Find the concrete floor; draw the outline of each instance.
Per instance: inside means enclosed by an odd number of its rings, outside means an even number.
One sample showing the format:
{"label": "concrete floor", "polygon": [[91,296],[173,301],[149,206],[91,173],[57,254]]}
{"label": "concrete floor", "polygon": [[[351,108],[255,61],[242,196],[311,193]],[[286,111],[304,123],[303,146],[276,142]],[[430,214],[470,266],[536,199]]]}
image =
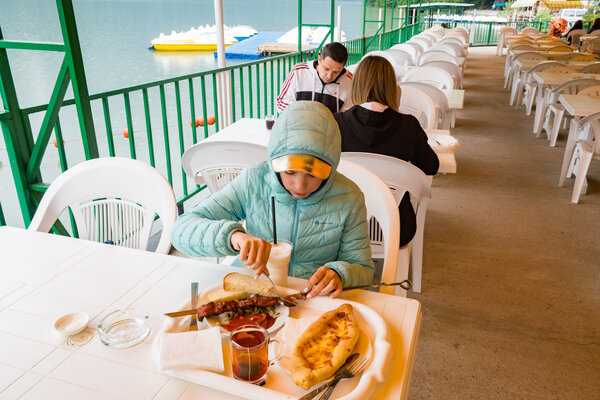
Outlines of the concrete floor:
{"label": "concrete floor", "polygon": [[422,303],[423,317],[409,399],[600,399],[600,162],[593,162],[588,175],[589,189],[577,205],[570,203],[573,178],[562,189],[557,186],[567,133],[561,135],[555,149],[545,139],[536,139],[532,133],[533,117],[508,105],[509,93],[503,90],[504,57],[494,56],[494,48],[470,48],[464,84],[466,94],[464,111],[459,112],[453,135],[462,143],[456,151],[458,173],[435,177],[426,221],[422,294],[408,294]]}

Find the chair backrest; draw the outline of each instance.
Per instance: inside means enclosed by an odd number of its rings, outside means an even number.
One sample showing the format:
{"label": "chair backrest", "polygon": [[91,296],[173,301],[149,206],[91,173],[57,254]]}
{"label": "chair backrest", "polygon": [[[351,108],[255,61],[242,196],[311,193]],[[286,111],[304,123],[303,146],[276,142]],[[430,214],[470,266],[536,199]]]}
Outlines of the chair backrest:
{"label": "chair backrest", "polygon": [[555,72],[574,72],[573,68],[570,68],[559,62],[553,61],[548,62],[544,62],[534,66],[528,71],[526,75],[533,81],[533,73],[538,72],[544,71]]}
{"label": "chair backrest", "polygon": [[[379,177],[367,168],[353,162],[342,159],[339,164],[337,171],[356,183],[364,195],[368,221],[374,218],[383,233],[382,239],[383,243],[384,264],[382,273],[381,282],[389,283],[394,282],[398,274],[405,280],[408,276],[408,264],[404,271],[397,271],[400,239],[400,220],[397,203],[388,185]],[[392,294],[394,289],[390,287],[381,287],[380,292]]]}
{"label": "chair backrest", "polygon": [[415,47],[410,45],[407,43],[400,43],[402,44],[398,44],[391,47],[391,50],[401,50],[406,52],[410,54],[412,58],[412,62],[414,66],[417,60],[420,53],[419,53]]}
{"label": "chair backrest", "polygon": [[428,50],[419,56],[418,64],[421,65],[429,61],[443,61],[450,62],[460,67],[458,59],[454,56],[444,51]]}
{"label": "chair backrest", "polygon": [[461,49],[464,49],[464,44],[461,36],[449,37],[447,36],[438,43],[443,44],[450,44],[460,46]]}
{"label": "chair backrest", "polygon": [[578,94],[579,95],[594,97],[600,97],[600,85],[594,85],[596,86],[591,86],[581,90]]}
{"label": "chair backrest", "polygon": [[[372,153],[358,152],[342,152],[341,157],[341,161],[350,161],[363,166],[367,168],[383,180],[393,193],[397,208],[405,193],[409,192],[412,206],[415,213],[418,227],[417,229],[423,232],[428,202],[431,197],[431,184],[429,178],[417,167],[406,161],[390,156]],[[398,282],[408,278],[408,266],[399,265],[395,276],[389,276],[381,281],[389,283],[391,278]],[[375,231],[377,227],[370,225],[370,232]],[[399,294],[397,290],[395,294]]]}
{"label": "chair backrest", "polygon": [[558,58],[558,61],[564,61],[581,62],[585,62],[599,60],[595,56],[587,54],[583,54],[575,53],[571,52],[573,53],[566,53]]}
{"label": "chair backrest", "polygon": [[247,142],[227,141],[210,141],[208,142],[200,142],[192,146],[185,151],[182,157],[182,166],[185,172],[188,177],[195,180],[199,184],[205,182],[211,193],[219,191],[239,175],[243,169],[252,164],[268,160],[268,152],[266,147],[261,145]]}
{"label": "chair backrest", "polygon": [[518,32],[515,28],[506,26],[499,28],[498,30],[498,34],[499,36],[502,35],[506,36],[508,34],[517,34]]}
{"label": "chair backrest", "polygon": [[415,86],[400,86],[401,90],[400,106],[398,110],[400,113],[413,115],[419,122],[423,129],[434,129],[438,122],[436,105],[432,98],[423,90]]}
{"label": "chair backrest", "polygon": [[576,122],[579,130],[586,131],[593,135],[593,152],[596,158],[600,158],[600,111],[589,115]]}
{"label": "chair backrest", "polygon": [[469,33],[465,28],[461,27],[456,27],[458,28],[449,29],[446,33],[445,31],[445,36],[453,34],[458,34],[462,35],[467,41],[469,38]]}
{"label": "chair backrest", "polygon": [[415,43],[419,45],[422,49],[422,51],[425,51],[433,45],[429,40],[422,38],[417,37],[413,37],[407,42],[410,43]]}
{"label": "chair backrest", "polygon": [[422,66],[417,69],[407,72],[404,76],[402,81],[411,82],[422,82],[427,83],[442,89],[454,89],[454,81],[451,74],[441,68],[430,66]]}
{"label": "chair backrest", "polygon": [[522,50],[534,50],[536,49],[532,46],[528,44],[518,44],[512,48],[513,51]]}
{"label": "chair backrest", "polygon": [[435,61],[434,60],[425,62],[422,66],[432,66],[437,67],[443,69],[451,74],[454,81],[454,89],[460,88],[462,84],[462,72],[460,68],[456,65],[450,62],[444,61]]}
{"label": "chair backrest", "polygon": [[585,67],[580,70],[581,73],[591,73],[600,74],[600,62],[592,64],[591,64]]}
{"label": "chair backrest", "polygon": [[451,110],[449,106],[448,99],[444,92],[438,88],[428,84],[419,82],[403,82],[399,84],[402,91],[408,86],[416,87],[428,94],[435,104],[437,117],[437,122],[433,128],[436,129],[450,129],[451,125],[452,115]]}
{"label": "chair backrest", "polygon": [[432,45],[435,43],[439,40],[437,36],[433,33],[429,31],[425,31],[418,35],[418,37],[423,37],[429,40]]}
{"label": "chair backrest", "polygon": [[580,38],[581,36],[586,34],[586,31],[582,29],[576,29],[578,30],[573,30],[568,33],[567,38],[568,42],[570,40],[571,45],[577,47],[579,47],[580,42]]}
{"label": "chair backrest", "polygon": [[423,46],[417,43],[405,42],[404,45],[414,48],[416,54],[414,58],[416,61],[418,58],[418,56],[424,52]]}
{"label": "chair backrest", "polygon": [[386,50],[386,52],[390,54],[394,59],[396,64],[401,66],[410,65],[414,65],[413,57],[407,52],[403,50],[393,49]]}
{"label": "chair backrest", "polygon": [[599,84],[598,80],[592,79],[579,79],[571,81],[558,85],[550,91],[550,95],[548,99],[549,103],[557,103],[560,95],[563,94],[579,94],[583,90],[590,87],[595,86]]}
{"label": "chair backrest", "polygon": [[72,212],[79,238],[86,240],[105,242],[111,241],[118,246],[147,250],[153,224],[157,213],[162,223],[162,230],[156,253],[168,254],[171,246],[170,238],[172,227],[177,216],[176,199],[170,184],[158,170],[140,161],[124,158],[97,158],[79,164],[69,169],[54,180],[45,193],[28,228],[35,231],[49,232],[55,222],[68,207]]}
{"label": "chair backrest", "polygon": [[458,33],[452,32],[447,34],[446,34],[442,40],[440,41],[453,40],[458,41],[460,45],[464,47],[464,46],[468,44],[468,40],[469,40],[468,36],[462,35]]}
{"label": "chair backrest", "polygon": [[363,56],[361,60],[372,56],[378,56],[386,59],[390,63],[394,70],[396,78],[399,79],[402,75],[404,73],[397,68],[401,66],[402,65],[398,65],[395,58],[393,54],[387,51],[371,51]]}
{"label": "chair backrest", "polygon": [[427,46],[427,47],[431,47],[437,40],[433,35],[425,33],[420,34],[412,37],[411,40],[413,40],[417,39],[421,41],[424,41]]}
{"label": "chair backrest", "polygon": [[525,27],[519,32],[522,34],[532,35],[540,33],[539,32],[539,30],[537,28],[531,27]]}
{"label": "chair backrest", "polygon": [[461,47],[457,45],[451,44],[437,43],[429,49],[433,50],[437,50],[446,52],[456,57],[463,57],[464,55],[464,49]]}
{"label": "chair backrest", "polygon": [[518,60],[538,60],[543,61],[549,59],[544,55],[540,54],[536,52],[525,52],[515,56],[513,60],[513,65]]}
{"label": "chair backrest", "polygon": [[547,51],[550,52],[561,52],[568,53],[573,52],[573,48],[572,48],[568,46],[560,45],[549,48]]}

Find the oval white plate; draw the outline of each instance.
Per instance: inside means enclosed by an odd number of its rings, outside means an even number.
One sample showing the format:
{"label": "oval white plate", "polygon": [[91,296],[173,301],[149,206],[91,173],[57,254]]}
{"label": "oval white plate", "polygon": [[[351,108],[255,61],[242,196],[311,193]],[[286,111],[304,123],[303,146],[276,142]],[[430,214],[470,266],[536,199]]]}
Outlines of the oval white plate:
{"label": "oval white plate", "polygon": [[70,336],[78,333],[82,331],[87,325],[89,321],[89,315],[83,312],[77,312],[64,315],[55,321],[54,326],[55,330],[62,334],[66,336]]}
{"label": "oval white plate", "polygon": [[[289,307],[281,305],[278,305],[275,309],[275,313],[279,314],[274,323],[267,331],[272,334],[283,326],[289,314]],[[226,316],[222,314],[217,316],[205,318],[206,323],[211,327],[217,326],[221,327],[221,333],[225,335],[229,335],[230,333],[222,327],[221,323]],[[222,287],[220,283],[216,285],[208,288],[203,292],[201,293],[198,304],[206,304],[208,301],[207,294],[211,292],[219,289]]]}

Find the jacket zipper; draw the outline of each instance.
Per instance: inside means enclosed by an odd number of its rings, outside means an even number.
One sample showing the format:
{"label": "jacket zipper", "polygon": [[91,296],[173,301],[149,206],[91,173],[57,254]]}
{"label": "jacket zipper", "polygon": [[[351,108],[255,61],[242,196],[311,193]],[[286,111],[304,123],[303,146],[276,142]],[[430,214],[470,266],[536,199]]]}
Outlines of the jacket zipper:
{"label": "jacket zipper", "polygon": [[296,200],[295,203],[295,212],[293,228],[292,241],[293,248],[290,260],[290,265],[293,265],[295,253],[295,248],[296,240],[298,225],[297,223],[298,219],[298,200]]}

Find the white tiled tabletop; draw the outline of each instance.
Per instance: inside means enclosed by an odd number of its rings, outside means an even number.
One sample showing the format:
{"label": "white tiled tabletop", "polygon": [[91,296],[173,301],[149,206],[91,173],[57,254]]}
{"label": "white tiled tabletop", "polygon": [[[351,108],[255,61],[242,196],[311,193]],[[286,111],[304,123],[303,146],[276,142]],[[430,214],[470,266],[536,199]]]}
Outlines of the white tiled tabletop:
{"label": "white tiled tabletop", "polygon": [[[221,282],[223,276],[237,268],[195,260],[157,254],[9,227],[1,227],[0,232],[0,341],[0,399],[157,399],[161,400],[182,399],[225,400],[238,398],[227,393],[171,377],[159,372],[152,359],[151,344],[163,321],[163,313],[174,310],[189,294],[189,282],[198,281],[202,289]],[[379,313],[387,323],[391,332],[390,342],[394,348],[390,369],[394,371],[393,378],[377,389],[374,399],[405,399],[408,395],[421,317],[420,304],[414,300],[371,292],[353,290],[343,294],[343,298],[365,304]],[[110,349],[102,344],[96,333],[90,342],[80,347],[71,347],[53,328],[54,319],[68,312],[85,311],[92,317],[88,327],[95,327],[101,317],[111,311],[129,306],[139,308],[148,313],[152,327],[150,335],[144,342],[125,350]],[[289,285],[300,289],[305,281],[291,277]],[[27,268],[21,273],[14,269]]]}

